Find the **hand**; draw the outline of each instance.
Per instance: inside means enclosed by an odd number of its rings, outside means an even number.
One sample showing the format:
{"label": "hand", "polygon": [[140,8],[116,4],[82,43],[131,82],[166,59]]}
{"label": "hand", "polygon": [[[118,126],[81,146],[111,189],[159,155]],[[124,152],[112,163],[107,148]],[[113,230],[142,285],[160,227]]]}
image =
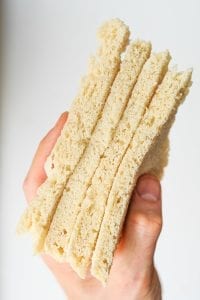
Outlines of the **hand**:
{"label": "hand", "polygon": [[[43,260],[53,273],[69,299],[76,300],[93,299],[116,300],[120,299],[127,300],[161,300],[161,291],[160,282],[154,265],[153,258],[157,240],[161,230],[162,223],[161,200],[161,189],[160,184],[154,176],[146,174],[140,177],[133,194],[124,226],[121,239],[116,250],[107,286],[105,289],[100,283],[88,273],[86,279],[80,279],[67,263],[59,263],[49,256],[42,255]],[[68,113],[63,113],[55,125],[40,143],[29,171],[24,182],[24,190],[27,201],[31,201],[35,194],[37,189],[45,179],[44,163],[51,151],[67,119]]]}

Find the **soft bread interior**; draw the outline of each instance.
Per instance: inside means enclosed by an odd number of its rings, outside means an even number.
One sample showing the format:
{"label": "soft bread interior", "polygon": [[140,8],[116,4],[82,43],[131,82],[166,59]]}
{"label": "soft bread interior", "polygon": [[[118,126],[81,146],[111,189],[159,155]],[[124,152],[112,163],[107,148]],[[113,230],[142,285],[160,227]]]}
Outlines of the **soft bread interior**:
{"label": "soft bread interior", "polygon": [[84,78],[78,94],[72,105],[68,119],[46,163],[45,169],[48,177],[44,183],[39,188],[36,195],[22,216],[17,229],[18,233],[32,231],[35,242],[35,251],[38,252],[42,250],[44,241],[46,234],[67,180],[81,157],[90,139],[92,133],[98,120],[110,90],[112,84],[119,69],[121,58],[121,54],[128,42],[129,34],[129,29],[122,21],[115,19],[104,24],[99,31],[99,36],[101,43],[96,55],[92,58],[88,72]]}
{"label": "soft bread interior", "polygon": [[168,71],[163,81],[153,97],[152,101],[143,118],[120,165],[114,181],[109,195],[105,212],[98,237],[95,249],[93,253],[91,270],[92,274],[104,284],[107,282],[108,276],[112,262],[114,253],[126,213],[131,195],[137,179],[139,175],[140,168],[148,153],[155,144],[160,135],[163,135],[165,140],[173,119],[179,105],[187,92],[191,77],[191,71],[180,73],[172,71]]}
{"label": "soft bread interior", "polygon": [[65,250],[68,245],[68,242],[75,224],[76,218],[80,210],[81,204],[92,177],[105,150],[112,138],[116,127],[125,108],[133,88],[144,64],[150,55],[151,47],[150,43],[148,43],[141,41],[137,41],[130,44],[126,52],[119,71],[115,79],[101,116],[94,131],[89,144],[79,163],[75,169],[66,186],[50,226],[45,243],[45,251],[57,259],[61,260],[65,259]]}
{"label": "soft bread interior", "polygon": [[43,184],[39,187],[35,196],[21,218],[18,227],[18,233],[30,231],[33,235],[35,242],[35,252],[45,251],[59,261],[69,261],[72,267],[83,279],[90,264],[92,275],[106,285],[116,247],[119,239],[131,196],[138,177],[144,173],[151,173],[161,178],[168,161],[169,144],[168,135],[175,118],[178,107],[188,92],[191,81],[191,71],[182,72],[166,71],[170,57],[168,52],[152,54],[150,58],[151,44],[137,40],[128,46],[122,60],[122,53],[129,42],[129,29],[120,19],[114,19],[103,24],[98,33],[101,44],[95,55],[91,58],[87,74],[83,79],[77,96],[72,104],[68,119],[45,165],[47,177]]}
{"label": "soft bread interior", "polygon": [[68,260],[75,271],[82,277],[84,277],[87,271],[94,248],[104,213],[107,200],[112,183],[118,167],[129,144],[133,135],[137,129],[138,124],[141,120],[158,85],[162,80],[166,72],[170,58],[168,51],[156,54],[154,52],[145,64],[134,88],[126,108],[114,135],[113,139],[106,150],[93,177],[85,198],[82,203],[80,212],[77,219],[70,241],[68,252]]}

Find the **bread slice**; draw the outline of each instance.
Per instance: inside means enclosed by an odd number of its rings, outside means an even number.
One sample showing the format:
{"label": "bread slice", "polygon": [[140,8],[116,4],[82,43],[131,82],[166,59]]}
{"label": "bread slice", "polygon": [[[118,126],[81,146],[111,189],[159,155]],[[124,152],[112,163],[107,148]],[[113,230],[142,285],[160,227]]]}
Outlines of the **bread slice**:
{"label": "bread slice", "polygon": [[105,150],[111,140],[121,116],[122,115],[137,79],[145,62],[148,58],[151,51],[151,47],[150,43],[139,41],[131,43],[126,52],[119,71],[114,82],[102,113],[102,116],[97,125],[94,131],[89,144],[74,172],[69,179],[50,226],[45,243],[45,251],[55,258],[59,260],[65,259],[65,250],[72,232],[80,206],[92,177]]}
{"label": "bread slice", "polygon": [[149,107],[146,112],[132,140],[120,165],[114,180],[108,199],[105,212],[99,233],[95,249],[93,253],[91,271],[92,275],[102,282],[105,286],[113,259],[113,254],[116,247],[127,210],[130,198],[137,179],[140,173],[140,167],[151,149],[160,138],[159,143],[163,144],[175,116],[178,106],[186,95],[191,78],[191,72],[187,71],[182,73],[178,73],[174,71],[168,71],[162,83],[156,92]]}
{"label": "bread slice", "polygon": [[95,245],[105,209],[107,199],[118,167],[137,127],[145,112],[145,110],[149,103],[158,85],[162,80],[167,70],[170,56],[167,50],[166,52],[155,54],[154,52],[145,64],[134,88],[125,111],[117,129],[113,139],[106,150],[94,175],[90,186],[87,191],[85,198],[81,206],[81,210],[78,216],[70,241],[68,249],[68,260],[75,271],[83,278],[85,277]]}
{"label": "bread slice", "polygon": [[91,134],[96,124],[106,100],[115,77],[119,69],[121,60],[120,55],[127,45],[129,36],[129,29],[120,19],[114,19],[103,24],[98,32],[98,36],[101,42],[100,48],[97,52],[97,56],[91,58],[89,71],[87,76],[83,80],[80,92],[72,105],[67,123],[62,132],[52,152],[46,162],[45,167],[46,172],[49,177],[54,179],[58,182],[66,182],[66,179],[73,171],[91,137]]}
{"label": "bread slice", "polygon": [[[160,180],[161,180],[164,174],[164,170],[165,166],[167,166],[168,162],[169,152],[169,141],[168,132],[167,130],[163,130],[163,131],[157,138],[153,145],[152,145],[150,150],[146,155],[138,172],[138,176],[142,175],[143,174],[149,173],[155,176]],[[170,124],[170,121],[165,127],[169,130],[172,124],[172,120]]]}
{"label": "bread slice", "polygon": [[104,24],[99,31],[99,36],[101,44],[96,56],[92,57],[88,73],[83,80],[79,93],[72,105],[68,119],[46,163],[45,168],[48,178],[37,191],[37,194],[23,215],[18,226],[18,233],[29,231],[33,233],[35,240],[35,251],[38,252],[42,250],[44,240],[54,213],[66,182],[80,159],[90,139],[92,133],[95,127],[108,95],[112,84],[119,69],[121,59],[120,56],[128,42],[129,36],[129,29],[122,21],[115,19]]}

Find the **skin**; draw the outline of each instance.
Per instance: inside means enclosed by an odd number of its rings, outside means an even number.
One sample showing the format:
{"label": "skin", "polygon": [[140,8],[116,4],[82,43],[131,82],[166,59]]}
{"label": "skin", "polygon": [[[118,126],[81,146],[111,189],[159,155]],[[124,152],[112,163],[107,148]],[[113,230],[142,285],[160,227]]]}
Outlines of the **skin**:
{"label": "skin", "polygon": [[[49,256],[43,254],[42,257],[45,263],[52,272],[59,283],[68,299],[73,300],[83,299],[91,300],[109,299],[138,300],[161,300],[161,287],[158,275],[154,265],[154,254],[157,241],[161,230],[162,224],[161,195],[161,187],[157,178],[149,174],[145,174],[139,178],[131,199],[128,212],[122,233],[122,236],[115,252],[114,258],[110,273],[108,282],[106,287],[102,287],[101,283],[91,276],[89,272],[84,280],[80,279],[67,263],[59,263]],[[32,200],[36,193],[37,189],[46,178],[46,174],[44,170],[44,164],[46,159],[50,153],[68,117],[68,113],[64,112],[60,117],[55,125],[42,140],[39,145],[23,185],[25,195],[28,202]]]}

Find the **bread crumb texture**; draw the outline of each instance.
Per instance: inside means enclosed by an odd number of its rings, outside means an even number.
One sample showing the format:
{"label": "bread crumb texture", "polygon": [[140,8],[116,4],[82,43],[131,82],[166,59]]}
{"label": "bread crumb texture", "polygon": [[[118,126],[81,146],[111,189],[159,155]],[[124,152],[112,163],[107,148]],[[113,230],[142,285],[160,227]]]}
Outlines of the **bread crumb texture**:
{"label": "bread crumb texture", "polygon": [[67,261],[80,277],[84,279],[88,270],[104,285],[106,285],[113,260],[114,253],[119,239],[128,208],[130,198],[138,177],[144,173],[151,173],[161,179],[169,157],[169,131],[175,119],[178,107],[183,101],[188,93],[191,82],[192,70],[180,72],[174,69],[168,69],[168,65],[171,58],[168,51],[157,53],[151,52],[151,43],[141,40],[129,41],[129,29],[120,19],[113,19],[100,26],[97,35],[101,45],[90,59],[87,74],[82,78],[78,94],[72,104],[67,121],[54,147],[45,164],[47,178],[37,191],[36,195],[20,219],[17,229],[19,233],[31,232],[34,240],[34,249],[36,253],[43,252],[49,254],[58,261]]}
{"label": "bread crumb texture", "polygon": [[145,111],[158,84],[162,79],[166,72],[170,57],[168,52],[163,52],[165,53],[152,54],[145,64],[139,76],[127,106],[120,121],[119,125],[116,130],[114,137],[109,146],[104,153],[94,175],[87,191],[85,199],[82,202],[81,208],[72,234],[68,251],[68,260],[76,271],[83,277],[86,273],[95,244],[105,209],[106,203],[111,186],[118,167],[134,133]]}
{"label": "bread crumb texture", "polygon": [[35,246],[35,251],[39,252],[42,250],[45,238],[58,203],[66,183],[80,159],[91,138],[92,133],[101,114],[113,82],[119,70],[121,59],[121,54],[128,43],[129,35],[129,29],[122,21],[115,19],[107,22],[100,28],[99,32],[100,46],[95,56],[90,59],[88,73],[83,79],[81,83],[80,90],[72,105],[67,121],[50,155],[47,159],[45,166],[45,170],[47,175],[47,180],[42,184],[42,188],[39,188],[35,197],[23,215],[18,226],[18,232],[25,232],[29,231],[34,232]]}
{"label": "bread crumb texture", "polygon": [[[159,87],[156,91],[154,96],[141,121],[135,133],[119,167],[111,188],[108,198],[106,207],[95,249],[93,252],[91,272],[97,278],[104,284],[107,282],[108,276],[112,262],[115,249],[118,241],[125,216],[128,208],[129,200],[139,174],[139,170],[142,164],[152,147],[156,146],[156,142],[160,137],[160,142],[162,145],[162,135],[164,141],[165,139],[178,107],[187,92],[191,77],[191,71],[187,72],[177,73],[172,71],[168,71]],[[149,169],[153,168],[153,162]],[[146,169],[145,171],[150,171]]]}
{"label": "bread crumb texture", "polygon": [[[85,194],[88,187],[91,183],[91,179],[107,146],[108,146],[115,132],[116,127],[123,113],[142,67],[150,54],[151,48],[151,44],[140,41],[137,41],[128,47],[123,61],[121,64],[120,69],[115,79],[103,110],[102,115],[98,122],[88,145],[79,163],[75,169],[66,186],[58,206],[49,230],[45,243],[45,250],[50,254],[62,260],[64,257],[70,236],[75,224],[76,218],[81,208],[81,205]],[[63,249],[61,254],[59,249]]]}

